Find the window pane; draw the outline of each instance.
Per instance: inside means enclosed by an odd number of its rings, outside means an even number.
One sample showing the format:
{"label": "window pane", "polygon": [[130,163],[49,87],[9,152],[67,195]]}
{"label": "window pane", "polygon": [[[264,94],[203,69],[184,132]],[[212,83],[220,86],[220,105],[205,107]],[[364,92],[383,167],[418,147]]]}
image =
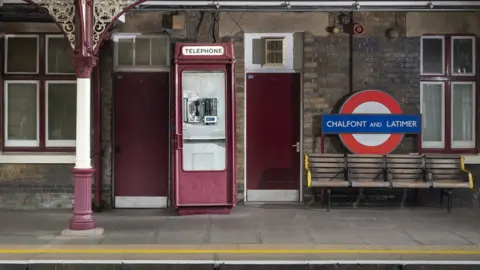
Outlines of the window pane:
{"label": "window pane", "polygon": [[167,41],[169,39],[163,38],[153,38],[151,39],[152,45],[151,51],[152,57],[152,65],[155,66],[168,66],[167,59],[168,46]]}
{"label": "window pane", "polygon": [[118,65],[123,66],[133,66],[133,39],[126,39],[120,38],[122,39],[118,39],[118,56],[117,54],[118,60]]}
{"label": "window pane", "polygon": [[183,164],[183,170],[188,171],[217,171],[226,169],[226,153],[225,134],[226,130],[225,113],[225,73],[222,71],[184,71],[182,74],[182,89],[183,133],[183,150],[182,154]]}
{"label": "window pane", "polygon": [[474,73],[473,68],[473,49],[474,43],[473,39],[459,38],[453,38],[453,61],[452,72],[456,74],[463,74],[465,73],[470,74]]}
{"label": "window pane", "polygon": [[70,51],[70,45],[67,39],[63,37],[56,38],[48,37],[48,46],[47,73],[74,73],[75,71],[73,65],[71,61]]}
{"label": "window pane", "polygon": [[442,85],[438,84],[423,84],[422,87],[422,123],[423,141],[438,142],[442,141],[442,134],[443,130],[442,119],[443,115],[442,106]]}
{"label": "window pane", "polygon": [[76,83],[50,83],[48,86],[48,140],[76,140]]}
{"label": "window pane", "polygon": [[7,64],[7,68],[6,72],[25,73],[37,73],[38,50],[36,37],[6,37],[7,54],[6,58]]}
{"label": "window pane", "polygon": [[453,126],[453,141],[473,141],[473,126],[474,110],[473,105],[474,89],[473,84],[452,84],[453,90],[453,120],[452,118]]}
{"label": "window pane", "polygon": [[135,41],[135,65],[138,66],[149,66],[150,64],[150,39],[148,38],[137,38]]}
{"label": "window pane", "polygon": [[8,109],[7,114],[7,140],[37,140],[37,85],[30,83],[7,83],[7,105]]}
{"label": "window pane", "polygon": [[423,68],[422,73],[427,74],[444,74],[443,65],[443,39],[433,38],[422,38],[422,62]]}

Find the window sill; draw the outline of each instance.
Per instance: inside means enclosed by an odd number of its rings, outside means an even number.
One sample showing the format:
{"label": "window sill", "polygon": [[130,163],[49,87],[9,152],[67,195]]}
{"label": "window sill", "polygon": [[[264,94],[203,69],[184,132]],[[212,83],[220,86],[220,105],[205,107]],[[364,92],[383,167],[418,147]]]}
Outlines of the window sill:
{"label": "window sill", "polygon": [[75,153],[28,153],[16,152],[14,153],[0,153],[0,164],[75,164]]}
{"label": "window sill", "polygon": [[465,158],[465,164],[480,164],[480,155],[463,155]]}

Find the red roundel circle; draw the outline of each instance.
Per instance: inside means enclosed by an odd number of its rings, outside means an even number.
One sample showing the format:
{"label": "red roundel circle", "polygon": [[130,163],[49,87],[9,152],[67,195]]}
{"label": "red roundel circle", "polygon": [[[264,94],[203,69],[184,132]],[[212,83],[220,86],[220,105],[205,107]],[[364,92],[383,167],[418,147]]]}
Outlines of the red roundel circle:
{"label": "red roundel circle", "polygon": [[[357,113],[368,114],[402,114],[402,110],[400,105],[393,97],[386,93],[378,90],[363,90],[351,95],[343,104],[339,112],[341,114],[353,114]],[[400,143],[403,137],[403,134],[340,134],[339,137],[346,148],[351,152],[355,154],[380,154],[384,155],[393,151]]]}

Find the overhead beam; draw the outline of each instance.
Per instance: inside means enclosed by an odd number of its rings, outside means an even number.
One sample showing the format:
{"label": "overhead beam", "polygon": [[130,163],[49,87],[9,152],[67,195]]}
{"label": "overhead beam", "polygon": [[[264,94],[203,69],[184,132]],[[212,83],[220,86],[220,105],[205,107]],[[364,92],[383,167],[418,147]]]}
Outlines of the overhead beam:
{"label": "overhead beam", "polygon": [[137,9],[184,10],[188,9],[199,10],[208,10],[227,11],[231,10],[262,11],[335,11],[339,10],[356,11],[393,11],[397,10],[414,11],[467,11],[480,10],[480,1],[300,1],[296,0],[286,1],[256,1],[252,0],[242,1],[231,1],[215,0],[205,1],[201,0],[197,1],[176,1],[154,0],[148,0],[140,5]]}

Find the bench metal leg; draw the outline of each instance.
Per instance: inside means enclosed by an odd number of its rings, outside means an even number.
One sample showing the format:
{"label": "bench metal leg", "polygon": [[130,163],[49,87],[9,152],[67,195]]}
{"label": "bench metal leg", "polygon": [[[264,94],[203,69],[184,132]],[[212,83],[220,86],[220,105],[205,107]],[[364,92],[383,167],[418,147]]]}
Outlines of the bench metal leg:
{"label": "bench metal leg", "polygon": [[445,197],[444,190],[443,189],[440,189],[440,207],[444,206],[443,205],[443,201],[444,195]]}
{"label": "bench metal leg", "polygon": [[354,208],[357,208],[361,200],[364,196],[364,190],[365,189],[361,188],[359,189],[359,193],[356,200],[353,205]]}
{"label": "bench metal leg", "polygon": [[401,201],[400,206],[402,208],[404,208],[406,199],[407,199],[409,189],[404,189],[404,190]]}
{"label": "bench metal leg", "polygon": [[307,208],[312,204],[316,202],[316,198],[318,190],[316,189],[318,188],[313,188],[311,189],[312,193],[312,196],[310,200],[305,206],[305,208]]}
{"label": "bench metal leg", "polygon": [[326,195],[327,199],[326,197],[327,201],[327,212],[330,212],[331,208],[331,189],[329,188],[326,189],[327,193],[327,197]]}
{"label": "bench metal leg", "polygon": [[450,189],[446,191],[448,198],[447,196],[448,201],[447,210],[448,213],[451,213],[452,205],[453,201],[452,200],[452,195],[453,191],[454,190]]}

